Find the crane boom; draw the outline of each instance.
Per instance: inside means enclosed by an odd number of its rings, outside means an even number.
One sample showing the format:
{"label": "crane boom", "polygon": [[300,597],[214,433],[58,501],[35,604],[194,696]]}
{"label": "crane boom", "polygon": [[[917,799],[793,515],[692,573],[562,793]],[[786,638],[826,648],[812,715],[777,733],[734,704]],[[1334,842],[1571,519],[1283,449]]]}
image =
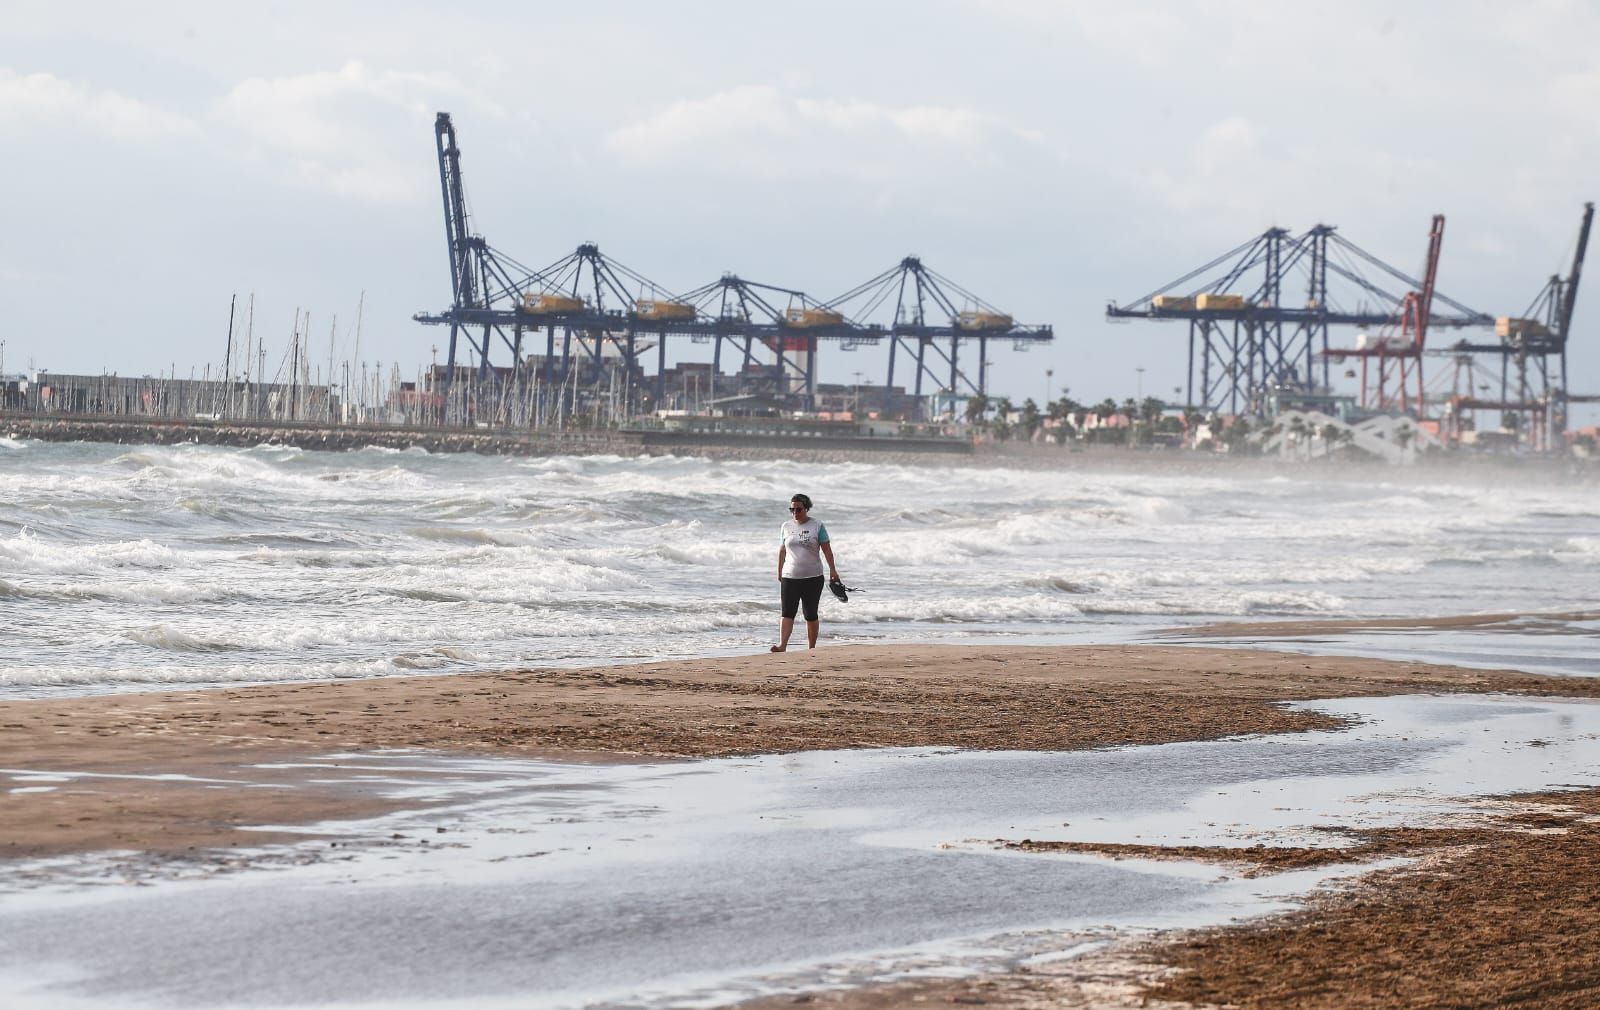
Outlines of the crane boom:
{"label": "crane boom", "polygon": [[1415,345],[1420,349],[1424,347],[1430,319],[1439,259],[1441,251],[1445,220],[1444,214],[1435,214],[1432,220],[1429,245],[1422,287],[1419,295]]}
{"label": "crane boom", "polygon": [[468,228],[460,166],[460,153],[449,113],[441,112],[436,117],[435,132],[452,279],[454,305],[458,308],[477,306],[476,287],[471,254],[472,243]]}
{"label": "crane boom", "polygon": [[1577,292],[1594,214],[1594,202],[1587,202],[1585,207],[1570,275],[1567,279],[1560,309],[1558,336],[1564,348],[1570,332],[1570,325],[1574,310]]}

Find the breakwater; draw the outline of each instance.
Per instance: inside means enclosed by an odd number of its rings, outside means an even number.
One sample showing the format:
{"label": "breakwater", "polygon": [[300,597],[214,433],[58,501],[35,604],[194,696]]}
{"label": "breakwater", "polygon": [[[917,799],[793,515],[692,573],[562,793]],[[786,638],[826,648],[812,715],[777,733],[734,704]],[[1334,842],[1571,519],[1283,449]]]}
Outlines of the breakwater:
{"label": "breakwater", "polygon": [[72,417],[26,414],[0,414],[0,436],[56,442],[79,441],[163,445],[189,443],[241,447],[268,444],[327,451],[347,451],[371,446],[398,449],[420,448],[429,452],[524,456],[563,455],[689,455],[737,459],[785,458],[823,461],[865,453],[878,457],[971,456],[972,443],[957,439],[881,437],[787,433],[777,429],[761,433],[716,433],[645,429],[589,429],[563,430],[426,428],[399,426],[341,426],[293,422],[245,423],[226,421]]}

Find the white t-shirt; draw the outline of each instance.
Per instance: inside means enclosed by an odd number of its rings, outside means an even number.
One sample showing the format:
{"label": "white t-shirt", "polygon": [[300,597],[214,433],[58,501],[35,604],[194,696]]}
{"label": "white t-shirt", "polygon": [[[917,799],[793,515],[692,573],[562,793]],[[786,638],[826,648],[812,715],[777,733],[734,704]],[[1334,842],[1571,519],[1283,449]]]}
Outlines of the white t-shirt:
{"label": "white t-shirt", "polygon": [[780,532],[780,541],[786,552],[782,576],[786,578],[813,578],[824,574],[824,568],[820,553],[820,545],[830,541],[825,527],[819,520],[812,518],[803,523],[798,523],[791,519],[783,523]]}

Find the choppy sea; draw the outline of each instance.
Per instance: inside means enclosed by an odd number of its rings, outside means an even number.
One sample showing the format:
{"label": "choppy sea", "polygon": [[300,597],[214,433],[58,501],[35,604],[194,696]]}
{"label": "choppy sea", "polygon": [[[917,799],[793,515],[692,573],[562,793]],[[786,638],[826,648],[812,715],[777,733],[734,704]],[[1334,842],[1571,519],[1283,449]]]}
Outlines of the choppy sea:
{"label": "choppy sea", "polygon": [[[1594,604],[1600,582],[1600,496],[1592,483],[1374,470],[1333,480],[1229,466],[1199,472],[876,463],[723,462],[697,458],[497,458],[370,449],[353,452],[38,443],[0,438],[0,698],[113,690],[616,662],[759,651],[776,638],[776,534],[790,493],[806,491],[830,531],[845,581],[863,590],[846,604],[824,601],[824,642],[1112,642],[1157,640],[1163,628],[1236,620],[1426,617],[1487,613],[1565,614]],[[1579,674],[1600,674],[1600,621],[1535,616],[1513,629],[1302,637],[1287,644],[1311,651],[1355,651]]]}

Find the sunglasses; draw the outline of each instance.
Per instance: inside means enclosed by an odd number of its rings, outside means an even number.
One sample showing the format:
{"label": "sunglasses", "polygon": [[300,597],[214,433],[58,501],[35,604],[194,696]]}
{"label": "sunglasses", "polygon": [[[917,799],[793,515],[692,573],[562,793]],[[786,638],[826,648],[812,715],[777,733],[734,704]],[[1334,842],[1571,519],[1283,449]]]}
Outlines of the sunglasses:
{"label": "sunglasses", "polygon": [[788,508],[789,511],[794,512],[803,512],[808,510],[803,506],[797,505],[793,505]]}

